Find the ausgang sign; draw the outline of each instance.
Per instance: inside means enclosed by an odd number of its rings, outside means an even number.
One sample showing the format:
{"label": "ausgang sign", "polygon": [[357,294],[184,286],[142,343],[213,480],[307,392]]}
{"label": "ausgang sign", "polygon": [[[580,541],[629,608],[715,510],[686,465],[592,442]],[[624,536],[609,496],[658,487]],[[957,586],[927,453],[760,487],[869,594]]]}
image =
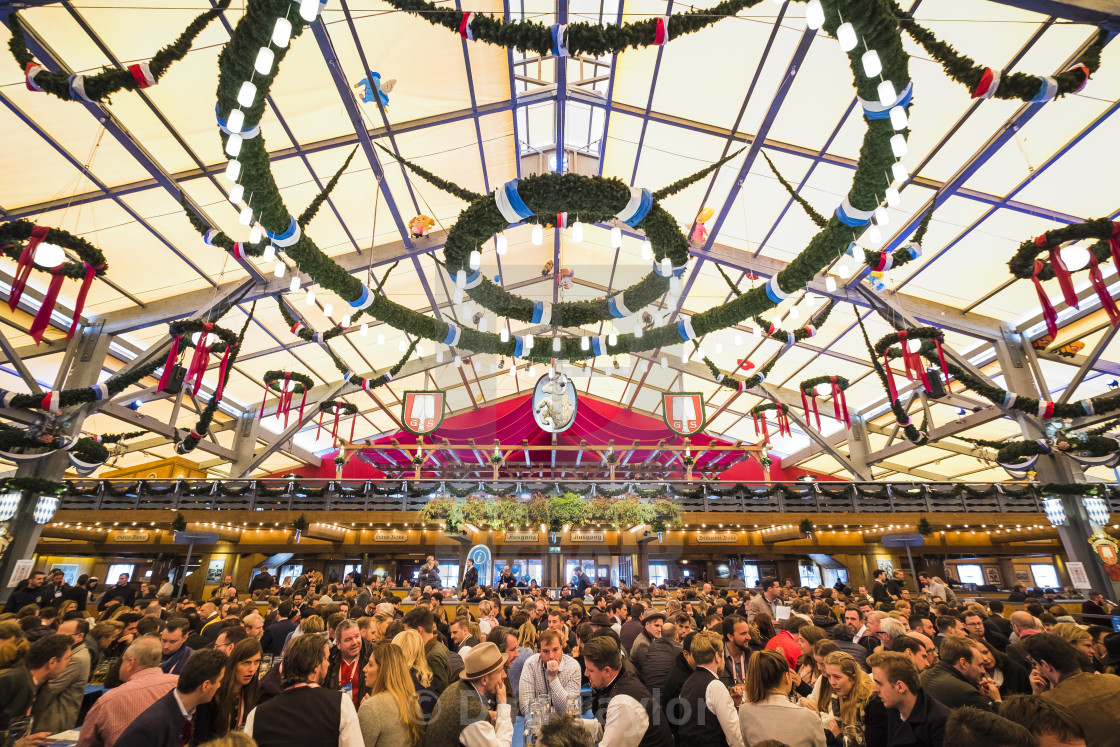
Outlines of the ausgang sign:
{"label": "ausgang sign", "polygon": [[739,540],[739,534],[732,532],[705,533],[697,532],[695,538],[697,543],[709,543],[736,544]]}
{"label": "ausgang sign", "polygon": [[373,538],[374,542],[382,542],[403,543],[409,541],[409,532],[398,530],[391,530],[387,531],[379,531],[374,534]]}
{"label": "ausgang sign", "polygon": [[508,543],[519,542],[536,543],[540,537],[538,531],[507,531],[504,535],[504,541]]}
{"label": "ausgang sign", "polygon": [[605,532],[572,532],[570,535],[570,542],[605,542]]}

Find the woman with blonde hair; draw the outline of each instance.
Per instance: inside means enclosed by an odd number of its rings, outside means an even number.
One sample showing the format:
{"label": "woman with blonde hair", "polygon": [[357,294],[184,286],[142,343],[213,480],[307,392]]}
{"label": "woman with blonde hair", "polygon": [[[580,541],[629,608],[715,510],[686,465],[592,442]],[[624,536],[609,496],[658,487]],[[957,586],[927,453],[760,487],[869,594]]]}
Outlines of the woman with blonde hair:
{"label": "woman with blonde hair", "polygon": [[817,707],[826,731],[829,745],[843,745],[847,747],[862,747],[887,743],[887,725],[886,710],[878,696],[874,694],[872,681],[850,654],[839,651],[830,654],[825,658],[821,689]]}
{"label": "woman with blonde hair", "polygon": [[430,689],[433,674],[427,662],[423,642],[418,632],[414,630],[405,630],[394,636],[391,643],[402,651],[405,662],[409,670],[425,721],[430,718],[439,694]]}
{"label": "woman with blonde hair", "polygon": [[63,620],[66,614],[73,610],[77,609],[77,602],[73,600],[64,600],[58,608],[57,617],[58,620]]}
{"label": "woman with blonde hair", "polygon": [[487,599],[483,599],[478,603],[479,627],[483,635],[480,640],[484,639],[492,629],[500,626],[495,615],[495,607],[494,603]]}
{"label": "woman with blonde hair", "polygon": [[757,652],[749,659],[745,678],[744,701],[739,710],[740,727],[746,743],[751,745],[767,740],[777,740],[784,743],[814,747],[825,747],[826,740],[821,721],[810,712],[790,702],[789,695],[792,685],[792,672],[783,653],[773,649]]}
{"label": "woman with blonde hair", "polygon": [[366,747],[412,747],[418,743],[423,733],[424,718],[403,649],[390,644],[383,644],[376,646],[364,670],[365,681],[371,695],[363,701],[358,712],[359,723]]}
{"label": "woman with blonde hair", "polygon": [[1057,635],[1071,644],[1077,650],[1083,671],[1090,672],[1094,671],[1093,666],[1093,658],[1095,654],[1095,649],[1093,639],[1090,633],[1076,624],[1060,622],[1053,626],[1051,633]]}
{"label": "woman with blonde hair", "polygon": [[385,632],[389,625],[395,618],[392,613],[382,611],[376,613],[373,617],[373,638],[374,642],[379,642],[385,640]]}

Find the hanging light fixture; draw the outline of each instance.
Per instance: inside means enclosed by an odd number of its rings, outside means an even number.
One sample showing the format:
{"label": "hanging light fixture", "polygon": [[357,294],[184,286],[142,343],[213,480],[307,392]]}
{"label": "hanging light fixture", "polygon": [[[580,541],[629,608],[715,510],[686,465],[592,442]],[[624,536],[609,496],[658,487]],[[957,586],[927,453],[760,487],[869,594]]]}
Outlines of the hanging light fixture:
{"label": "hanging light fixture", "polygon": [[501,343],[507,343],[509,340],[509,332],[508,328],[504,327],[500,331],[499,335]]}
{"label": "hanging light fixture", "polygon": [[481,253],[477,250],[472,250],[469,256],[469,267],[473,270],[478,270],[481,265]]}
{"label": "hanging light fixture", "polygon": [[245,204],[240,211],[238,220],[241,225],[248,226],[253,223],[253,213],[251,207]]}
{"label": "hanging light fixture", "polygon": [[316,20],[321,6],[321,0],[301,0],[300,5],[300,15],[306,22],[310,23]]}
{"label": "hanging light fixture", "polygon": [[311,306],[315,306],[315,293],[314,289],[309,287],[306,294],[305,301],[306,305]]}
{"label": "hanging light fixture", "polygon": [[290,292],[295,292],[299,290],[301,283],[301,278],[297,275],[293,275],[290,285]]}
{"label": "hanging light fixture", "polygon": [[254,104],[257,92],[257,87],[251,82],[247,81],[242,83],[236,99],[239,105],[248,108]]}
{"label": "hanging light fixture", "polygon": [[896,158],[900,158],[908,152],[908,145],[905,136],[900,133],[893,135],[890,139],[890,143],[892,151]]}
{"label": "hanging light fixture", "polygon": [[256,71],[262,75],[270,75],[275,59],[275,54],[271,48],[262,46],[259,50],[255,60],[254,67]]}
{"label": "hanging light fixture", "polygon": [[900,162],[895,162],[892,166],[892,177],[896,185],[904,182],[909,178],[909,174],[904,165]]}
{"label": "hanging light fixture", "polygon": [[244,130],[244,125],[245,121],[244,114],[240,109],[232,109],[227,119],[227,129],[233,132],[239,133]]}
{"label": "hanging light fixture", "polygon": [[285,18],[277,18],[272,35],[272,44],[280,48],[287,48],[290,42],[292,30],[292,23]]}
{"label": "hanging light fixture", "polygon": [[821,28],[825,20],[824,10],[820,0],[809,0],[806,7],[806,20],[808,28],[812,30],[817,30]]}
{"label": "hanging light fixture", "polygon": [[897,131],[905,129],[908,124],[908,117],[905,108],[900,105],[896,105],[890,109],[889,116],[893,129]]}
{"label": "hanging light fixture", "polygon": [[861,57],[861,61],[864,73],[866,77],[873,78],[878,77],[882,71],[882,65],[879,56],[875,50],[867,50]]}
{"label": "hanging light fixture", "polygon": [[883,80],[878,84],[877,88],[880,104],[885,107],[890,107],[894,105],[897,100],[897,95],[896,90],[893,84],[890,80]]}
{"label": "hanging light fixture", "polygon": [[359,332],[360,336],[367,336],[369,328],[368,323],[363,322],[360,328]]}
{"label": "hanging light fixture", "polygon": [[224,175],[226,179],[232,182],[236,182],[240,174],[241,168],[241,163],[235,159],[229,161],[225,170]]}
{"label": "hanging light fixture", "polygon": [[612,248],[616,249],[622,247],[622,231],[617,226],[610,229],[610,240]]}
{"label": "hanging light fixture", "polygon": [[243,140],[241,136],[237,134],[232,134],[227,137],[225,148],[226,154],[235,159],[239,154]]}
{"label": "hanging light fixture", "polygon": [[244,186],[241,184],[234,184],[231,188],[228,198],[229,202],[235,205],[239,204],[244,199]]}
{"label": "hanging light fixture", "polygon": [[508,249],[508,241],[504,232],[501,232],[496,235],[495,240],[496,253],[501,256],[505,255]]}
{"label": "hanging light fixture", "polygon": [[573,224],[571,233],[573,242],[578,243],[583,242],[584,234],[583,224],[578,220]]}
{"label": "hanging light fixture", "polygon": [[885,200],[888,206],[892,207],[896,207],[900,205],[901,199],[899,191],[895,187],[891,186],[885,190]]}
{"label": "hanging light fixture", "polygon": [[858,43],[858,39],[853,25],[849,22],[844,22],[837,28],[836,37],[842,50],[848,52],[854,50]]}
{"label": "hanging light fixture", "polygon": [[652,245],[648,238],[641,241],[641,258],[646,261],[653,259],[653,250]]}
{"label": "hanging light fixture", "polygon": [[324,315],[328,317],[332,317],[334,309],[333,307],[333,303],[329,302],[326,302],[323,307],[323,311]]}
{"label": "hanging light fixture", "polygon": [[836,280],[830,275],[825,277],[825,288],[827,292],[835,292],[837,288]]}
{"label": "hanging light fixture", "polygon": [[532,228],[531,239],[533,245],[541,245],[543,242],[543,227],[539,224],[534,224]]}
{"label": "hanging light fixture", "polygon": [[252,227],[249,238],[249,242],[254,244],[260,242],[263,237],[263,230],[259,223]]}
{"label": "hanging light fixture", "polygon": [[284,278],[286,271],[286,266],[283,261],[278,260],[275,265],[274,270],[274,275],[277,279]]}
{"label": "hanging light fixture", "polygon": [[274,245],[270,244],[265,248],[262,258],[262,261],[266,262],[272,262],[276,257],[276,250]]}

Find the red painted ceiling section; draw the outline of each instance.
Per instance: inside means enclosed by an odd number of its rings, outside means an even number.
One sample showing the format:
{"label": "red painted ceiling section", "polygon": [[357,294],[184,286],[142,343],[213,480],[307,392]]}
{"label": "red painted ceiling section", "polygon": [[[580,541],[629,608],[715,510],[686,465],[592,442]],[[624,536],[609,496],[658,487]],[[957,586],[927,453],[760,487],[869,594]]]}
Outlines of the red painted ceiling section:
{"label": "red painted ceiling section", "polygon": [[[439,444],[445,439],[452,444],[465,444],[472,438],[482,452],[493,447],[495,440],[507,445],[528,442],[531,465],[547,468],[551,465],[552,434],[539,429],[531,411],[531,394],[520,396],[446,418],[434,433],[424,436],[425,444]],[[627,410],[614,403],[583,394],[579,399],[575,422],[568,430],[557,435],[557,444],[577,445],[582,441],[603,447],[613,439],[615,450],[623,459],[637,441],[639,445],[630,458],[630,464],[639,464],[648,459],[662,439],[668,445],[682,445],[684,439],[670,430],[662,419]],[[378,466],[387,464],[387,456],[403,465],[408,458],[391,444],[394,439],[402,446],[415,444],[419,437],[404,431],[374,440],[376,445],[364,453],[364,459],[351,459],[342,473],[345,479],[371,479],[385,476]],[[738,455],[733,452],[702,452],[709,443],[728,444],[732,442],[702,434],[691,437],[692,453],[698,457],[697,469],[718,469],[720,463],[730,465]],[[722,479],[747,482],[763,480],[762,468],[752,459],[746,459],[721,472]],[[284,473],[310,478],[327,479],[335,477],[333,460],[326,455],[319,467],[305,466]],[[797,468],[783,470],[776,458],[771,468],[771,481],[793,480],[808,473],[819,479],[836,479]],[[456,449],[455,453],[464,463],[477,464],[479,460],[471,449]],[[578,451],[557,451],[557,463],[575,464]],[[516,469],[525,469],[525,454],[519,451],[509,456]],[[655,461],[667,464],[670,456],[663,452],[654,456]],[[597,455],[585,451],[582,464],[586,466]],[[449,459],[446,452],[438,452],[437,459],[444,465]]]}

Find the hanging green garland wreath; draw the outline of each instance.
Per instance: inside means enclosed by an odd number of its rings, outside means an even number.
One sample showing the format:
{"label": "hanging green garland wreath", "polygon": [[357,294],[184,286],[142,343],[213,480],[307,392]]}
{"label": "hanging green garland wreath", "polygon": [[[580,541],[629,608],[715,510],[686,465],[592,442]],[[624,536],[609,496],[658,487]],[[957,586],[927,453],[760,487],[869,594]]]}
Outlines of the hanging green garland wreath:
{"label": "hanging green garland wreath", "polygon": [[[53,244],[73,252],[79,257],[80,261],[64,261],[59,268],[59,273],[67,278],[80,280],[84,278],[88,268],[94,268],[96,277],[104,276],[108,269],[104,254],[95,246],[83,238],[58,228],[39,227],[29,221],[23,219],[0,224],[0,251],[10,259],[18,261],[26,243],[34,237],[45,243]],[[45,234],[35,237],[37,231]]]}
{"label": "hanging green garland wreath", "polygon": [[[696,9],[684,13],[617,25],[603,25],[581,22],[566,24],[565,54],[597,57],[624,52],[628,48],[639,49],[660,44],[707,27],[719,21],[733,16],[742,10],[760,4],[763,0],[724,0],[712,8]],[[386,0],[391,6],[418,16],[432,24],[443,26],[465,38],[542,56],[556,53],[556,27],[528,21],[506,22],[499,17],[467,12],[421,0]]]}
{"label": "hanging green garland wreath", "polygon": [[292,393],[303,394],[311,390],[314,386],[314,382],[310,376],[297,372],[290,372],[275,370],[270,370],[265,373],[262,380],[266,387],[272,392],[278,394],[283,393],[284,380],[290,380],[293,385]]}
{"label": "hanging green garland wreath", "polygon": [[[1090,239],[1099,240],[1087,248],[1097,262],[1107,262],[1114,259],[1113,251],[1120,241],[1120,222],[1114,222],[1106,218],[1099,218],[1069,225],[1044,233],[1037,237],[1022,242],[1012,258],[1008,262],[1009,269],[1016,278],[1031,279],[1036,276],[1041,280],[1048,280],[1055,277],[1055,270],[1049,258],[1038,256],[1060,249],[1063,244]],[[1036,271],[1035,265],[1036,261],[1042,262],[1041,268]]]}
{"label": "hanging green garland wreath", "polygon": [[223,353],[228,346],[237,345],[238,335],[230,330],[224,328],[212,323],[199,320],[178,320],[169,323],[169,335],[173,338],[180,338],[180,345],[187,347],[195,347],[193,336],[205,332],[218,338],[220,342],[210,345],[210,352],[215,353]]}
{"label": "hanging green garland wreath", "polygon": [[18,15],[11,14],[9,50],[25,73],[28,88],[48,93],[64,100],[101,102],[120,90],[139,90],[156,84],[172,64],[184,58],[189,51],[193,42],[211,21],[219,16],[230,5],[230,0],[218,0],[215,7],[196,17],[173,43],[158,51],[149,62],[130,65],[125,69],[107,68],[98,74],[71,77],[64,72],[49,72],[37,64],[27,46],[26,40]]}
{"label": "hanging green garland wreath", "polygon": [[1053,77],[1018,73],[1004,74],[981,65],[956,50],[949,44],[940,40],[929,30],[919,24],[895,2],[890,0],[901,27],[941,65],[950,78],[966,86],[971,92],[973,98],[994,98],[1035,103],[1045,103],[1055,98],[1080,91],[1088,81],[1090,75],[1099,69],[1102,51],[1109,38],[1109,33],[1102,28],[1077,65]]}
{"label": "hanging green garland wreath", "polygon": [[816,393],[816,387],[823,385],[829,385],[833,384],[842,391],[846,391],[850,385],[849,379],[839,376],[826,376],[812,377],[801,381],[798,386],[800,391],[804,394],[808,395]]}
{"label": "hanging green garland wreath", "polygon": [[[552,358],[582,360],[597,352],[581,350],[579,338],[563,338],[560,351],[553,351],[550,339],[521,339],[502,341],[498,334],[478,332],[426,316],[371,291],[327,256],[298,227],[298,223],[285,206],[269,166],[267,147],[259,134],[243,139],[240,146],[241,181],[263,226],[294,262],[319,285],[338,294],[354,308],[410,334],[483,354],[514,355],[540,362]],[[735,324],[772,307],[794,290],[804,287],[823,267],[842,254],[850,242],[853,226],[867,225],[895,162],[889,139],[896,133],[888,119],[870,116],[851,190],[828,224],[786,268],[763,287],[753,289],[732,302],[649,331],[640,338],[625,333],[604,352],[611,354],[639,352],[674,345]],[[223,115],[238,107],[237,96],[243,81],[254,80],[259,94],[244,111],[246,127],[257,127],[276,68],[266,76],[254,75],[253,66],[259,47],[270,45],[270,34],[276,18],[290,12],[288,0],[251,0],[219,59],[218,110]],[[885,0],[873,0],[845,11],[843,21],[852,23],[869,47],[877,49],[884,68],[883,76],[899,91],[898,106],[909,107],[908,61],[897,32],[897,20]],[[848,52],[858,94],[871,105],[879,99],[878,82],[862,75],[861,50]],[[824,29],[832,33],[842,21],[831,5],[826,10]],[[277,65],[281,64],[289,48],[273,48]],[[297,23],[292,37],[302,34],[304,26]],[[225,146],[229,136],[221,134]]]}
{"label": "hanging green garland wreath", "polygon": [[337,413],[341,416],[352,416],[358,414],[359,408],[355,405],[344,400],[326,400],[319,403],[319,408],[322,412],[332,415]]}
{"label": "hanging green garland wreath", "polygon": [[[882,361],[880,354],[876,354],[863,321],[863,316],[857,313],[857,323],[860,329],[874,369],[888,395],[891,410],[897,424],[901,428],[905,437],[912,443],[916,445],[923,445],[928,443],[928,422],[923,422],[921,427],[914,425],[895,390]],[[930,344],[930,353],[934,349]],[[885,355],[891,355],[889,350]]]}

